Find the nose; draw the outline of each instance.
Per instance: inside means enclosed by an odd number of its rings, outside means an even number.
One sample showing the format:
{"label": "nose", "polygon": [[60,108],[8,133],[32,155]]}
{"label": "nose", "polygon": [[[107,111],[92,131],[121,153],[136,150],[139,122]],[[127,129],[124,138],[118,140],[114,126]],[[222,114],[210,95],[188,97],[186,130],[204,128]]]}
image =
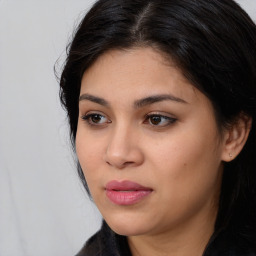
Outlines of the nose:
{"label": "nose", "polygon": [[139,145],[139,134],[136,133],[136,131],[132,131],[131,129],[119,127],[113,131],[109,138],[108,143],[105,154],[104,159],[106,163],[118,169],[122,169],[126,167],[134,167],[138,166],[142,164],[144,160],[144,156],[142,150]]}

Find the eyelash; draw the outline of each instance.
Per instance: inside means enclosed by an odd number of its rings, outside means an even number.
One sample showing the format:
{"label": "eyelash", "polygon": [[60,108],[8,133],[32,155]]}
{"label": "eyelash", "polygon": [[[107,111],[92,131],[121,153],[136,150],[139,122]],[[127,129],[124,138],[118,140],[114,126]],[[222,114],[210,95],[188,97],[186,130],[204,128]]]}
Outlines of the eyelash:
{"label": "eyelash", "polygon": [[[178,120],[175,118],[159,114],[149,114],[145,116],[144,124],[148,124],[152,126],[153,127],[166,127],[176,122]],[[104,127],[104,125],[111,122],[112,121],[108,120],[107,117],[101,114],[97,113],[89,113],[91,114],[87,114],[81,117],[88,125],[95,127]],[[160,120],[162,123],[163,119],[164,119],[166,123],[163,125],[153,124],[152,120],[154,119],[152,118],[158,118],[162,119]],[[102,118],[106,118],[108,121],[101,123],[99,123],[92,121],[92,117],[93,119],[95,117]]]}

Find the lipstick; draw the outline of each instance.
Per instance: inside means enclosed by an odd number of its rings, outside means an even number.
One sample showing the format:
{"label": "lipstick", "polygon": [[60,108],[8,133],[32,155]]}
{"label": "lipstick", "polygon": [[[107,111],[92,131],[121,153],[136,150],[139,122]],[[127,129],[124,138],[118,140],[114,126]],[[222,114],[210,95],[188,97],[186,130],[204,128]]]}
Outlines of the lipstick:
{"label": "lipstick", "polygon": [[131,181],[127,181],[127,180],[119,182],[119,181],[114,180],[109,182],[108,182],[105,189],[107,197],[114,203],[118,205],[132,205],[139,202],[140,201],[150,194],[153,190],[150,188],[145,187],[137,183]]}

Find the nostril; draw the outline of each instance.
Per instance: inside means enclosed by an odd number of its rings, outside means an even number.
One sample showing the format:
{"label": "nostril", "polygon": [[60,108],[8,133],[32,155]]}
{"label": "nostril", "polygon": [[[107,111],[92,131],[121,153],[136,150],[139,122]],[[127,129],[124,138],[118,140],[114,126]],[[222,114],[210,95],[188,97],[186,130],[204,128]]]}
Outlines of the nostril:
{"label": "nostril", "polygon": [[125,163],[125,161],[121,163],[122,162],[117,163],[117,162],[106,161],[106,163],[110,166],[114,166],[120,169],[122,169],[128,166],[130,166],[134,164],[136,163],[132,161],[126,161]]}
{"label": "nostril", "polygon": [[135,163],[131,161],[130,161],[125,162],[123,165],[130,165]]}

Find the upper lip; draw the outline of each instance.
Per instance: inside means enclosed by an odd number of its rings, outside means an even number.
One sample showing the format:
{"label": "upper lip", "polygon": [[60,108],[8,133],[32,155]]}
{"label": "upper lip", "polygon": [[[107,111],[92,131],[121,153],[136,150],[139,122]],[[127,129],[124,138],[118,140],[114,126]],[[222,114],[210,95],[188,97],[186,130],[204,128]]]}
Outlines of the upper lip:
{"label": "upper lip", "polygon": [[106,190],[124,191],[152,191],[152,189],[148,187],[143,186],[135,182],[127,180],[121,181],[114,180],[107,183],[105,189],[106,187]]}

